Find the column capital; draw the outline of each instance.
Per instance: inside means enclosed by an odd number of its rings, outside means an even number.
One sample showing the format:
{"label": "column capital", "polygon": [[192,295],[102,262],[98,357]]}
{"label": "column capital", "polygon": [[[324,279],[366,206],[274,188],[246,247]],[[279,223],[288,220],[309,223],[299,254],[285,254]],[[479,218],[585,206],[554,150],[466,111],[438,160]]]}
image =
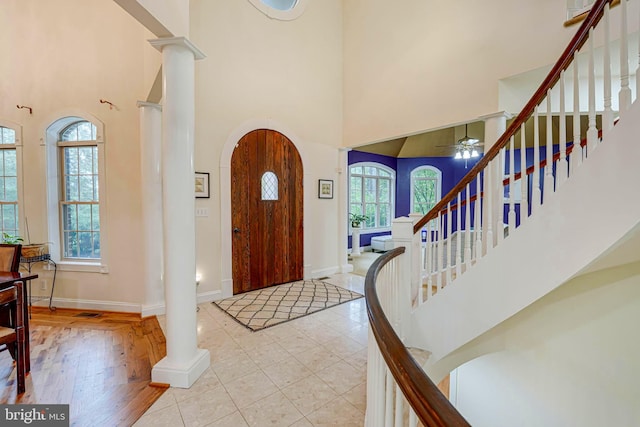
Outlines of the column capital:
{"label": "column capital", "polygon": [[509,113],[505,111],[501,111],[497,112],[477,117],[480,119],[484,121],[486,121],[491,119],[502,118],[509,119],[513,117],[513,114]]}
{"label": "column capital", "polygon": [[143,101],[137,101],[136,106],[139,108],[147,107],[156,108],[160,110],[162,110],[162,106],[160,104]]}
{"label": "column capital", "polygon": [[164,38],[152,39],[148,42],[154,47],[161,52],[165,46],[172,45],[181,46],[189,50],[194,54],[194,58],[198,60],[206,58],[206,55],[193,44],[190,40],[185,37],[162,37]]}

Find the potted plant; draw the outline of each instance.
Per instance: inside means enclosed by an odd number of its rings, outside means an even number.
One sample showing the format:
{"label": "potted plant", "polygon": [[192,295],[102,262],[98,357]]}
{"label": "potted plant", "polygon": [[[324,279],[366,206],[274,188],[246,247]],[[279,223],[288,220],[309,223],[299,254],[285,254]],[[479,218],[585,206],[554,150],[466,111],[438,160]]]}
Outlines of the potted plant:
{"label": "potted plant", "polygon": [[20,236],[15,236],[5,232],[3,232],[2,235],[2,243],[7,244],[20,244],[24,241],[23,240]]}
{"label": "potted plant", "polygon": [[365,215],[359,214],[349,213],[349,217],[351,222],[351,226],[354,228],[360,228],[360,224],[365,221],[369,219],[369,217]]}

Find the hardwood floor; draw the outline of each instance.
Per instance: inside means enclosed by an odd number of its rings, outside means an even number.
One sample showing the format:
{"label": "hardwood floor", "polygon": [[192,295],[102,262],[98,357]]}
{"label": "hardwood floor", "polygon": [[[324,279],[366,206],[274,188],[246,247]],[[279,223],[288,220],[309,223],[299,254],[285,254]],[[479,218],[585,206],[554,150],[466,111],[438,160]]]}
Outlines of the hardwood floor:
{"label": "hardwood floor", "polygon": [[31,372],[27,377],[26,392],[17,398],[15,371],[8,351],[0,352],[0,403],[70,404],[71,426],[131,426],[165,391],[166,387],[150,385],[151,367],[166,355],[165,338],[155,317],[142,319],[136,314],[101,312],[100,316],[96,318],[77,316],[90,311],[62,309],[52,312],[45,308],[33,307],[31,326]]}

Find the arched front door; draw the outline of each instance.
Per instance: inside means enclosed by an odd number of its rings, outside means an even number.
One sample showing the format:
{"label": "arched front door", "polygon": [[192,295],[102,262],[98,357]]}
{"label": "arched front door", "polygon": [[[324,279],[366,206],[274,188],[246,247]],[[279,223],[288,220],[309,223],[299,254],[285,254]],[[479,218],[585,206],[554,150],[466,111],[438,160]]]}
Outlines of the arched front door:
{"label": "arched front door", "polygon": [[301,159],[293,143],[281,133],[273,130],[259,129],[246,134],[236,145],[231,161],[232,254],[233,290],[235,294],[302,279],[303,274],[303,175]]}

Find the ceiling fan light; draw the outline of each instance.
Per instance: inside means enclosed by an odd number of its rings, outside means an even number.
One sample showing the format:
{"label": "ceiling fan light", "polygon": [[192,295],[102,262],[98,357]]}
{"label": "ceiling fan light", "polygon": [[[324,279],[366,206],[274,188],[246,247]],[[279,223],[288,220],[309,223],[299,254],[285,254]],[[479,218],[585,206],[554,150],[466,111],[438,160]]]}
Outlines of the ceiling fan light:
{"label": "ceiling fan light", "polygon": [[454,158],[455,159],[462,159],[462,155],[460,151],[456,151]]}
{"label": "ceiling fan light", "polygon": [[467,149],[465,149],[462,155],[462,158],[465,159],[465,160],[470,158],[471,156],[470,151]]}
{"label": "ceiling fan light", "polygon": [[471,152],[471,156],[472,158],[479,157],[479,152],[474,148]]}

